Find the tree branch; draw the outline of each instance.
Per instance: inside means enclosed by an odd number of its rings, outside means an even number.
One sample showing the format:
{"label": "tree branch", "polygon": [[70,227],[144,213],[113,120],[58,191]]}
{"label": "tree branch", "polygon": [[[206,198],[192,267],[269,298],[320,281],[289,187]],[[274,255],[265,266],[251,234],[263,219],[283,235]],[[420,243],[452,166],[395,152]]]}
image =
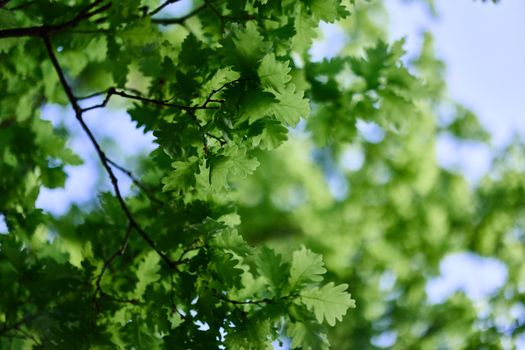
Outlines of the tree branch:
{"label": "tree branch", "polygon": [[152,18],[150,22],[162,25],[183,24],[185,21],[201,12],[202,11],[207,8],[208,4],[204,2],[204,4],[198,7],[185,16],[178,18]]}
{"label": "tree branch", "polygon": [[133,182],[151,201],[155,202],[160,205],[163,205],[164,203],[153,195],[149,189],[139,180],[137,179],[131,171],[119,165],[109,158],[107,158],[108,163],[120,171],[128,176]]}
{"label": "tree branch", "polygon": [[[130,94],[125,91],[121,90],[112,87],[105,91],[106,95],[102,103],[92,106],[81,109],[83,113],[95,109],[102,108],[106,107],[110,100],[113,95],[116,95],[121,97],[146,103],[152,104],[163,107],[175,108],[180,110],[189,111],[201,109],[218,109],[218,107],[208,107],[207,105],[193,106],[189,106],[177,104],[169,102],[171,100],[163,100],[153,99],[137,95]],[[104,93],[98,92],[82,98],[83,99],[100,95]]]}
{"label": "tree branch", "polygon": [[142,228],[134,218],[123,197],[120,191],[117,179],[111,167],[107,157],[91,131],[83,119],[83,111],[74,95],[72,90],[67,81],[64,73],[58,61],[53,49],[49,36],[45,35],[42,37],[49,57],[59,78],[61,84],[75,113],[76,118],[93,145],[100,160],[110,179],[117,199],[131,226],[136,229],[139,234],[156,253],[162,258],[170,268],[175,268],[176,264],[165,254],[157,248],[156,244]]}
{"label": "tree branch", "polygon": [[224,101],[224,100],[213,99],[214,95],[221,91],[225,88],[238,82],[245,80],[244,78],[239,78],[225,83],[217,89],[213,89],[207,97],[204,103],[202,103],[199,107],[200,109],[204,109],[208,108],[207,105],[212,102],[221,103],[225,102]]}
{"label": "tree branch", "polygon": [[[81,113],[100,108],[106,107],[113,95],[116,95],[125,98],[164,107],[175,108],[186,112],[191,118],[194,125],[198,128],[202,138],[204,153],[208,155],[208,147],[206,137],[211,137],[218,141],[222,147],[227,142],[205,131],[203,126],[200,123],[195,113],[195,110],[209,109],[219,109],[219,107],[210,107],[207,105],[211,102],[221,103],[225,101],[212,99],[213,95],[221,90],[229,84],[236,82],[236,80],[223,85],[218,89],[212,91],[204,103],[200,105],[188,106],[168,102],[173,99],[165,100],[160,100],[148,98],[138,95],[133,95],[126,92],[117,90],[113,87],[109,88],[106,93],[106,95],[102,103],[81,109]],[[82,99],[97,96],[104,93],[97,92]]]}
{"label": "tree branch", "polygon": [[127,248],[130,236],[133,228],[132,225],[128,224],[128,227],[123,241],[120,246],[120,248],[116,251],[105,261],[101,271],[99,275],[97,276],[95,284],[96,288],[93,297],[93,301],[98,307],[97,299],[98,295],[102,296],[107,294],[102,290],[101,283],[102,279],[106,271],[113,262],[118,256],[123,256]]}
{"label": "tree branch", "polygon": [[13,28],[0,30],[0,38],[30,37],[39,37],[43,38],[52,34],[68,29],[76,27],[79,23],[107,10],[112,5],[109,3],[96,9],[93,9],[104,1],[102,0],[96,0],[82,10],[71,20],[55,25],[45,25],[21,28]]}
{"label": "tree branch", "polygon": [[181,0],[166,0],[165,2],[153,10],[149,12],[148,16],[152,16],[156,14],[166,7],[167,6],[171,4],[179,2]]}
{"label": "tree branch", "polygon": [[254,305],[263,304],[270,304],[275,302],[275,300],[274,299],[266,298],[258,300],[249,300],[241,301],[229,299],[218,294],[215,294],[215,297],[220,300],[236,305],[241,305],[256,304]]}
{"label": "tree branch", "polygon": [[0,329],[0,337],[4,336],[8,333],[13,330],[20,329],[18,328],[36,319],[42,315],[33,314],[35,315],[29,315],[20,320],[15,322],[11,324],[7,324],[3,325]]}

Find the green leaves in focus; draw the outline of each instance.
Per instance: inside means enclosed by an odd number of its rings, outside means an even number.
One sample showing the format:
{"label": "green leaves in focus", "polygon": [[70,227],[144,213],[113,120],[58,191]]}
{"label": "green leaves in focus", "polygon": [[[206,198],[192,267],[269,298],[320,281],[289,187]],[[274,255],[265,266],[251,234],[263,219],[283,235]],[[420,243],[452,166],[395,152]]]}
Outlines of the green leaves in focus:
{"label": "green leaves in focus", "polygon": [[272,53],[265,56],[262,60],[257,72],[261,82],[263,88],[280,92],[284,90],[287,83],[291,80],[291,76],[289,74],[291,70],[286,62],[281,62],[276,60],[275,55]]}
{"label": "green leaves in focus", "polygon": [[303,246],[300,250],[294,252],[293,255],[289,281],[291,286],[298,287],[314,282],[319,282],[323,279],[322,275],[328,271],[324,268],[324,264],[320,255],[314,253]]}
{"label": "green leaves in focus", "polygon": [[355,308],[355,302],[348,293],[345,292],[348,287],[346,284],[335,286],[332,281],[321,288],[317,287],[303,291],[300,295],[301,301],[306,305],[309,310],[314,311],[317,321],[320,322],[326,321],[330,326],[334,326],[337,321],[341,321],[348,308]]}

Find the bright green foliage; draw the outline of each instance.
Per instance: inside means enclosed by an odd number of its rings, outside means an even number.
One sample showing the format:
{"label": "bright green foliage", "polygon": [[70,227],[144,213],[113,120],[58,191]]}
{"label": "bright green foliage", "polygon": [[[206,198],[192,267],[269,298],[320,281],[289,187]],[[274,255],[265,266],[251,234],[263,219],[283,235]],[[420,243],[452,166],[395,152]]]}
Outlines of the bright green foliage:
{"label": "bright green foliage", "polygon": [[294,287],[306,284],[312,282],[318,282],[322,280],[322,275],[326,272],[321,256],[310,251],[303,246],[300,250],[293,253],[292,263],[290,273],[290,285]]}
{"label": "bright green foliage", "polygon": [[275,55],[272,53],[265,56],[261,61],[260,65],[258,69],[258,75],[260,79],[262,87],[271,91],[276,91],[282,93],[285,89],[286,85],[290,80],[291,78],[289,74],[291,69],[288,66],[287,62],[280,62],[276,60]]}
{"label": "bright green foliage", "polygon": [[313,310],[318,322],[323,322],[323,318],[331,327],[335,325],[336,321],[341,321],[343,316],[349,307],[355,307],[355,303],[345,291],[348,286],[344,284],[336,286],[332,282],[331,282],[320,289],[317,287],[303,291],[300,295],[301,302],[306,305],[309,310]]}
{"label": "bright green foliage", "polygon": [[[289,342],[293,349],[375,349],[373,340],[385,333],[396,334],[392,349],[503,348],[523,334],[523,321],[516,319],[506,328],[499,324],[523,304],[524,156],[524,148],[518,140],[495,157],[493,170],[478,183],[470,186],[461,174],[440,168],[435,159],[435,137],[445,134],[459,141],[487,142],[488,136],[471,111],[446,99],[443,65],[434,55],[431,35],[426,33],[420,55],[409,62],[404,61],[403,41],[388,43],[384,29],[374,23],[383,12],[380,1],[194,0],[192,11],[180,17],[167,18],[166,12],[175,1],[139,0],[13,0],[0,2],[0,214],[8,229],[0,235],[0,349],[271,349],[274,341]],[[67,178],[66,169],[83,161],[67,147],[71,129],[42,120],[41,107],[54,104],[69,107],[64,114],[80,128],[102,166],[100,175],[111,180],[111,192],[96,192],[87,207],[72,207],[64,216],[53,216],[35,206],[41,188],[62,188]],[[463,250],[498,258],[509,268],[506,284],[490,298],[490,307],[482,311],[460,292],[437,306],[428,303],[424,284],[438,273],[438,264],[447,253]],[[156,150],[138,160],[138,171],[124,173],[133,178],[135,192],[124,198],[115,175],[121,161],[110,157],[106,146],[89,127],[89,114],[100,112],[112,119],[114,108],[125,109],[132,121],[155,137]],[[342,26],[350,39],[338,57],[313,63],[307,51],[317,35],[320,20]],[[382,132],[381,139],[371,140],[356,127],[365,121]],[[349,192],[331,195],[326,178],[341,178]],[[363,156],[363,164],[349,169],[340,161],[347,152]],[[438,122],[443,110],[452,111],[445,122]]]}
{"label": "bright green foliage", "polygon": [[322,350],[329,349],[329,344],[326,335],[319,332],[318,324],[311,322],[291,323],[288,327],[288,336],[292,339],[291,346],[293,349],[300,348],[308,350],[318,349]]}

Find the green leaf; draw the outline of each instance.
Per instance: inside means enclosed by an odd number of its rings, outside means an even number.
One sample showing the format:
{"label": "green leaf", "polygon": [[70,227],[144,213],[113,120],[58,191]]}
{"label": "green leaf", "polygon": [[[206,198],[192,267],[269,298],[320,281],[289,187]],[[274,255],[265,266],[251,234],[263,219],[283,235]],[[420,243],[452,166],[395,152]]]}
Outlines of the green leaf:
{"label": "green leaf", "polygon": [[288,130],[278,121],[270,119],[265,119],[262,123],[262,131],[259,135],[254,138],[255,142],[263,149],[271,150],[276,148],[288,139]]}
{"label": "green leaf", "polygon": [[311,45],[312,40],[316,37],[318,33],[317,30],[318,22],[311,17],[306,14],[304,10],[295,16],[294,22],[294,26],[296,34],[293,38],[292,46],[293,50],[301,53],[308,49]]}
{"label": "green leaf", "polygon": [[344,18],[350,15],[350,14],[345,7],[341,5],[340,1],[336,0],[311,0],[307,2],[315,18],[322,20],[326,22],[333,22],[341,18]]}
{"label": "green leaf", "polygon": [[245,322],[241,322],[233,328],[230,328],[227,332],[225,343],[228,349],[251,349],[270,350],[274,349],[268,336],[270,332],[271,323],[267,320],[246,320]]}
{"label": "green leaf", "polygon": [[278,103],[272,104],[272,111],[277,119],[285,124],[285,125],[294,126],[298,123],[301,118],[305,118],[310,114],[310,109],[308,100],[304,98],[304,93],[301,91],[295,91],[295,86],[290,85],[281,93],[276,93],[276,96],[279,101]]}
{"label": "green leaf", "polygon": [[241,117],[237,123],[238,125],[248,119],[250,123],[252,123],[269,115],[272,111],[272,107],[277,101],[273,95],[267,92],[256,90],[251,90],[244,96],[240,110],[240,115]]}
{"label": "green leaf", "polygon": [[251,248],[239,233],[234,229],[226,228],[214,236],[213,241],[214,247],[218,248],[223,251],[230,251],[240,256],[244,256],[251,253]]}
{"label": "green leaf", "polygon": [[283,91],[286,85],[291,79],[290,73],[291,69],[288,65],[288,62],[277,61],[274,54],[272,53],[265,56],[262,60],[260,65],[258,69],[258,75],[260,79],[263,88],[278,91]]}
{"label": "green leaf", "polygon": [[287,325],[288,335],[292,341],[291,345],[292,349],[300,348],[306,350],[329,350],[329,343],[326,335],[320,327],[319,325],[313,322],[307,321],[305,322],[301,322],[291,323]]}
{"label": "green leaf", "polygon": [[289,283],[292,287],[292,289],[309,283],[319,282],[323,280],[322,275],[328,271],[324,268],[324,264],[320,255],[313,252],[303,246],[300,250],[295,251],[292,256],[292,262],[290,270],[290,276]]}
{"label": "green leaf", "polygon": [[42,184],[48,188],[56,188],[63,187],[67,178],[67,176],[64,171],[63,167],[59,166],[60,167],[51,167],[42,169],[41,180],[42,180]]}
{"label": "green leaf", "polygon": [[221,154],[212,156],[207,160],[210,168],[210,174],[209,179],[211,184],[215,189],[230,188],[230,182],[236,179],[241,179],[252,173],[260,165],[256,158],[248,158],[246,155],[246,150],[233,145],[225,149]]}
{"label": "green leaf", "polygon": [[172,163],[173,170],[170,175],[162,179],[163,187],[163,191],[179,190],[183,191],[192,187],[196,184],[196,180],[195,176],[199,171],[199,162],[197,157],[190,157],[189,161],[176,161]]}
{"label": "green leaf", "polygon": [[16,27],[18,23],[17,19],[14,12],[1,8],[0,9],[0,28],[3,28]]}
{"label": "green leaf", "polygon": [[135,288],[134,294],[137,298],[142,297],[147,287],[153,283],[159,280],[160,276],[159,273],[160,267],[159,263],[160,259],[157,253],[151,250],[141,261],[138,266],[137,271],[137,275],[138,281]]}
{"label": "green leaf", "polygon": [[255,261],[259,272],[269,283],[272,291],[278,296],[284,289],[284,287],[289,277],[289,265],[283,262],[281,255],[277,254],[271,249],[267,247],[262,247],[259,251]]}
{"label": "green leaf", "polygon": [[224,47],[223,51],[226,57],[226,63],[234,66],[236,70],[241,72],[255,70],[260,60],[270,48],[270,43],[265,42],[254,21],[247,21],[245,27],[238,27],[233,31],[233,35],[225,41]]}
{"label": "green leaf", "polygon": [[334,326],[337,321],[341,321],[347,310],[355,307],[355,300],[352,299],[349,293],[345,292],[348,287],[348,284],[342,284],[335,286],[333,282],[330,282],[320,289],[317,287],[305,290],[300,293],[300,300],[306,305],[308,309],[314,312],[316,319],[320,322],[326,321],[330,326]]}
{"label": "green leaf", "polygon": [[133,320],[135,321],[128,322],[121,330],[123,340],[125,340],[128,344],[132,344],[134,348],[139,349],[151,349],[153,350],[160,349],[161,339],[157,338],[152,331],[148,329],[144,321]]}
{"label": "green leaf", "polygon": [[225,253],[216,251],[211,260],[212,263],[210,267],[215,270],[217,278],[221,280],[227,289],[234,288],[238,289],[242,288],[241,279],[242,274],[243,276],[244,270],[240,264],[239,259],[230,253]]}

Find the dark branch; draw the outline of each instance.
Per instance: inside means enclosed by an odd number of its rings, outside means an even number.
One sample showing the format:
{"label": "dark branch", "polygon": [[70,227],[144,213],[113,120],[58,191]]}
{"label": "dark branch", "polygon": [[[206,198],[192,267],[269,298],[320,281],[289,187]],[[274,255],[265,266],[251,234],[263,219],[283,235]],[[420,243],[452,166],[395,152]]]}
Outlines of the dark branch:
{"label": "dark branch", "polygon": [[81,99],[85,99],[97,96],[104,94],[106,94],[106,95],[102,103],[92,106],[82,109],[82,113],[95,109],[102,108],[106,107],[106,106],[109,101],[111,97],[115,92],[115,88],[111,88],[106,91],[102,92],[98,92],[81,98]]}
{"label": "dark branch", "polygon": [[185,255],[189,253],[190,251],[197,250],[203,247],[203,243],[201,239],[200,238],[196,238],[190,245],[189,244],[181,254],[179,258],[176,262],[177,264],[181,264],[186,261],[188,260],[183,258],[186,256]]}
{"label": "dark branch", "polygon": [[42,315],[28,315],[22,319],[11,324],[4,324],[0,329],[0,337],[4,336],[11,331],[19,329],[22,326],[27,324],[41,316]]}
{"label": "dark branch", "polygon": [[256,305],[263,304],[271,304],[275,302],[275,300],[273,299],[268,298],[257,300],[249,300],[241,301],[229,299],[221,295],[215,293],[215,297],[220,300],[236,305],[245,305],[252,304]]}
{"label": "dark branch", "polygon": [[219,19],[220,20],[221,32],[224,32],[225,25],[226,21],[230,21],[234,22],[251,20],[252,19],[256,19],[256,17],[251,15],[247,15],[242,17],[239,17],[224,15],[214,6],[211,4],[210,0],[205,0],[206,4]]}
{"label": "dark branch", "polygon": [[167,6],[174,3],[181,1],[179,0],[166,0],[166,1],[156,8],[154,10],[150,11],[148,15],[151,16],[155,15]]}
{"label": "dark branch", "polygon": [[207,131],[206,136],[216,140],[220,145],[222,147],[227,144],[227,141],[208,132]]}
{"label": "dark branch", "polygon": [[[213,95],[225,87],[228,83],[216,90],[213,90],[207,99],[202,105],[192,106],[187,106],[169,102],[173,99],[165,100],[152,99],[138,95],[133,95],[126,92],[117,90],[113,87],[108,89],[105,97],[102,103],[81,109],[82,113],[95,109],[106,107],[113,95],[116,95],[125,98],[159,106],[160,107],[165,107],[178,109],[186,112],[191,118],[194,125],[198,128],[202,138],[204,153],[208,155],[208,147],[206,138],[207,136],[215,139],[220,143],[221,147],[227,142],[209,133],[205,132],[204,128],[200,123],[195,113],[195,110],[208,109],[219,109],[219,107],[210,107],[207,105],[211,102],[218,102],[222,103],[222,101],[212,99]],[[100,95],[103,93],[96,93],[87,97]]]}
{"label": "dark branch", "polygon": [[[132,225],[128,225],[128,227],[124,238],[118,250],[116,251],[105,261],[101,271],[97,277],[95,284],[96,288],[93,297],[93,302],[98,309],[98,297],[108,296],[110,295],[104,292],[101,286],[101,282],[104,275],[106,271],[117,257],[123,256],[127,248],[129,241],[130,236],[133,228]],[[115,297],[109,296],[113,299]]]}
{"label": "dark branch", "polygon": [[224,89],[225,88],[236,83],[245,80],[241,78],[228,82],[224,83],[223,85],[216,89],[213,89],[207,97],[205,101],[202,105],[199,106],[200,109],[204,109],[208,108],[207,105],[212,102],[221,103],[225,101],[221,99],[213,99],[214,95],[218,93]]}
{"label": "dark branch", "polygon": [[110,3],[95,9],[94,8],[100,4],[104,0],[96,0],[78,13],[73,19],[56,25],[45,25],[21,28],[13,28],[2,30],[0,30],[0,38],[30,37],[44,37],[68,29],[76,27],[79,23],[107,10],[112,5]]}
{"label": "dark branch", "polygon": [[207,8],[207,3],[204,3],[204,4],[198,7],[185,16],[178,18],[152,18],[150,22],[162,25],[183,24],[185,21],[201,12],[202,11]]}
{"label": "dark branch", "polygon": [[76,97],[77,101],[88,99],[102,95],[107,94],[107,90],[103,91],[96,92],[85,96],[80,97]]}
{"label": "dark branch", "polygon": [[149,189],[139,180],[137,179],[131,171],[119,165],[109,158],[107,158],[108,163],[120,171],[128,176],[133,182],[151,201],[155,202],[160,205],[163,205],[164,203],[153,195]]}
{"label": "dark branch", "polygon": [[[145,103],[152,104],[163,107],[174,108],[186,111],[190,111],[200,109],[218,109],[218,107],[210,107],[202,105],[200,106],[187,106],[173,103],[169,102],[171,100],[163,100],[153,99],[137,95],[130,94],[125,91],[117,90],[113,87],[105,91],[106,95],[102,103],[82,109],[82,112],[86,112],[95,109],[102,108],[106,107],[110,100],[113,95],[116,95],[125,98],[138,101]],[[83,98],[83,99],[103,94],[99,92]]]}
{"label": "dark branch", "polygon": [[83,119],[83,110],[78,103],[78,101],[75,97],[71,88],[67,82],[63,71],[54,52],[49,36],[44,36],[43,38],[48,55],[60,80],[62,86],[75,112],[75,116],[84,131],[90,140],[94,147],[100,160],[110,179],[117,199],[130,224],[156,253],[163,259],[170,268],[175,268],[176,264],[165,254],[157,248],[156,244],[135,220],[122,195],[118,183],[118,181],[108,161],[108,159],[95,137]]}

